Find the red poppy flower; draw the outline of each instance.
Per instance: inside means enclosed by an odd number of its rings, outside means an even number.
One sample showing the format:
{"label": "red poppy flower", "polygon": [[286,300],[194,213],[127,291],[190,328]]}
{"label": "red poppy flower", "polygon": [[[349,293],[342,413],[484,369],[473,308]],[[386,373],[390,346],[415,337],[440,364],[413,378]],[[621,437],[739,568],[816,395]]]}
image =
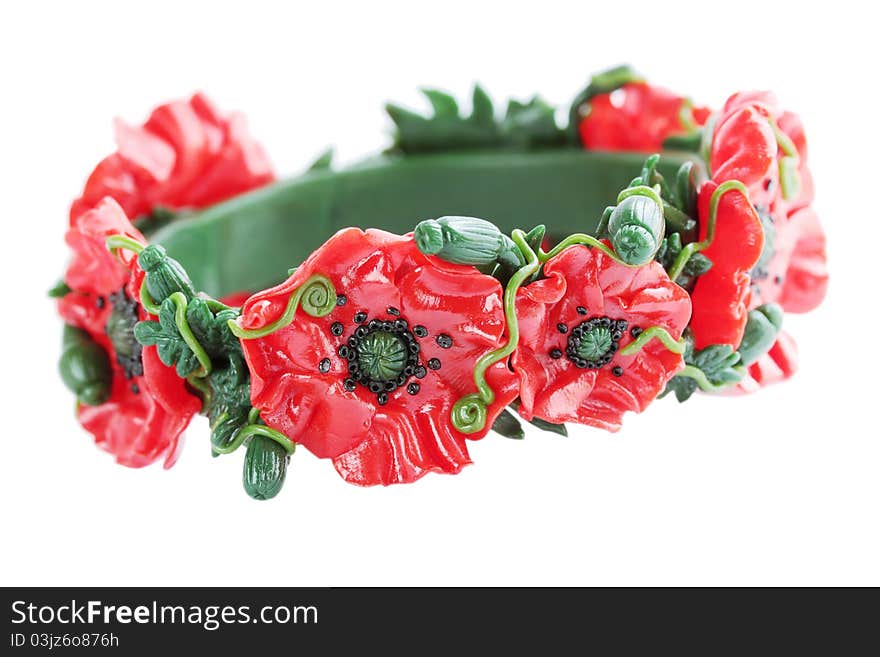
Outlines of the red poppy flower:
{"label": "red poppy flower", "polygon": [[572,421],[613,431],[619,430],[625,411],[641,412],[665,388],[666,384],[684,365],[681,355],[671,352],[656,339],[652,339],[633,355],[623,355],[619,352],[643,330],[655,326],[662,327],[678,340],[692,312],[687,291],[670,281],[661,265],[655,261],[638,268],[620,265],[599,250],[578,246],[567,248],[544,265],[544,278],[518,290],[517,306],[521,335],[519,347],[511,361],[520,381],[521,415],[528,420],[537,417],[556,423]]}
{"label": "red poppy flower", "polygon": [[180,435],[200,406],[200,401],[188,392],[182,379],[159,361],[155,347],[141,348],[134,339],[132,331],[135,322],[148,317],[136,300],[144,274],[131,251],[120,250],[121,261],[107,250],[104,242],[108,236],[121,234],[145,244],[144,237],[131,225],[118,203],[108,198],[75,219],[66,237],[74,255],[64,281],[74,290],[58,301],[59,314],[68,323],[84,331],[109,354],[112,376],[109,400],[94,406],[78,404],[78,417],[84,428],[93,434],[99,446],[114,455],[119,463],[133,467],[146,466],[164,455],[166,468],[172,466],[177,457]]}
{"label": "red poppy flower", "polygon": [[451,422],[452,405],[475,390],[473,371],[477,358],[505,344],[505,320],[502,308],[502,290],[498,281],[467,266],[455,265],[420,253],[411,235],[401,237],[382,231],[351,228],[340,231],[320,248],[281,285],[251,297],[242,308],[241,327],[252,330],[264,328],[282,316],[293,293],[316,273],[330,279],[339,297],[331,313],[318,319],[299,310],[290,324],[262,338],[241,340],[251,373],[251,400],[265,422],[320,457],[331,458],[338,472],[349,482],[365,485],[411,482],[432,471],[454,473],[470,462],[464,439],[483,437],[497,416],[516,396],[515,378],[504,360],[488,368],[487,381],[496,394],[483,430],[465,436]]}
{"label": "red poppy flower", "polygon": [[693,127],[704,125],[710,112],[705,108],[692,106],[687,99],[663,88],[650,85],[644,82],[631,82],[612,92],[597,95],[589,100],[589,114],[579,123],[579,131],[583,145],[589,149],[653,152],[661,150],[664,141],[671,136],[685,134]]}
{"label": "red poppy flower", "polygon": [[133,219],[151,213],[156,206],[176,209],[205,207],[266,184],[275,179],[271,166],[262,148],[250,137],[243,114],[222,115],[202,94],[196,94],[188,101],[177,101],[159,106],[142,126],[130,126],[118,121],[116,127],[117,151],[100,162],[89,178],[81,197],[73,203],[70,215],[72,223],[84,210],[92,207],[105,196],[111,196],[121,205],[127,216]]}

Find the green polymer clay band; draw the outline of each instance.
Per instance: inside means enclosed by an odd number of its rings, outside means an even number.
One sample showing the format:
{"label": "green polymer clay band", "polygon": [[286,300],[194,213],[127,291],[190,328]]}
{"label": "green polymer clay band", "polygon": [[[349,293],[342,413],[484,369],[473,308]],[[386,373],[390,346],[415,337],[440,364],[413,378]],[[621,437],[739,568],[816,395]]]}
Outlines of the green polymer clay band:
{"label": "green polymer clay band", "polygon": [[[645,155],[633,153],[611,153],[558,148],[551,150],[522,152],[466,151],[425,155],[381,156],[343,170],[318,169],[271,185],[167,225],[149,238],[160,244],[185,267],[197,288],[216,298],[237,291],[262,289],[283,280],[291,267],[295,267],[339,229],[349,226],[378,228],[401,234],[411,231],[420,220],[447,215],[470,215],[490,220],[506,233],[519,227],[547,224],[550,237],[579,233],[594,233],[604,210],[641,170]],[[671,180],[684,161],[702,165],[691,153],[665,152],[660,160],[659,171]]]}

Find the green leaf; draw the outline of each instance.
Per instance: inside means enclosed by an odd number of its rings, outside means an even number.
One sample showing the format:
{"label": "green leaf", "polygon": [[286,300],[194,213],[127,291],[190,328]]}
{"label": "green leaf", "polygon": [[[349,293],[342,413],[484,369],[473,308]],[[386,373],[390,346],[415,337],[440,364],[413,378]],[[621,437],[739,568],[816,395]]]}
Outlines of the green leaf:
{"label": "green leaf", "polygon": [[497,118],[492,100],[480,85],[475,85],[472,96],[472,111],[467,117],[462,114],[459,103],[450,94],[434,89],[422,89],[432,109],[431,116],[424,116],[393,104],[386,105],[386,110],[396,127],[395,146],[404,153],[412,153],[494,148],[509,149],[523,149],[564,144],[564,134],[556,125],[554,108],[537,97],[525,103],[512,101],[508,104],[506,116],[501,121]]}
{"label": "green leaf", "polygon": [[472,108],[471,121],[479,125],[494,129],[495,123],[495,116],[494,107],[491,99],[484,89],[477,83],[474,87],[472,97]]}
{"label": "green leaf", "polygon": [[505,408],[498,416],[492,426],[492,430],[506,438],[517,439],[523,439],[525,434],[521,424],[515,416]]}
{"label": "green leaf", "polygon": [[434,118],[457,118],[459,115],[459,109],[458,104],[454,97],[442,91],[434,89],[422,89],[422,93],[426,96],[432,107],[434,112]]}
{"label": "green leaf", "polygon": [[159,321],[142,321],[137,323],[134,328],[134,334],[139,343],[144,346],[156,346],[159,358],[166,366],[176,366],[177,373],[182,379],[186,377],[198,368],[199,364],[197,357],[186,343],[178,331],[175,321],[175,305],[170,298],[162,302],[159,315]]}
{"label": "green leaf", "polygon": [[568,436],[567,428],[565,424],[558,424],[550,422],[540,418],[535,417],[528,422],[539,429],[566,437]]}
{"label": "green leaf", "polygon": [[251,410],[249,376],[243,357],[235,353],[229,358],[227,367],[215,368],[208,380],[212,392],[210,405],[207,411],[211,429],[211,444],[220,447],[228,445],[241,427],[248,423],[248,418]]}
{"label": "green leaf", "polygon": [[[699,368],[713,385],[732,385],[742,380],[742,372],[735,367],[742,365],[739,353],[726,344],[720,344],[710,345],[700,350],[694,350],[693,334],[687,329],[684,336],[686,343],[685,351],[683,357],[686,364]],[[698,388],[696,381],[690,377],[680,376],[675,376],[669,382],[661,397],[673,392],[679,402],[687,401]]]}
{"label": "green leaf", "polygon": [[240,351],[240,343],[230,330],[228,326],[228,321],[237,317],[239,313],[234,309],[224,309],[214,314],[204,299],[197,297],[190,301],[187,307],[187,321],[196,338],[208,354],[213,357],[221,357],[231,351]]}
{"label": "green leaf", "polygon": [[694,277],[699,276],[709,271],[713,265],[712,261],[707,257],[701,253],[696,253],[691,256],[684,268],[684,273]]}
{"label": "green leaf", "polygon": [[501,124],[501,128],[508,143],[521,148],[558,145],[564,142],[564,133],[558,126],[555,119],[555,109],[537,96],[525,103],[514,100],[509,101],[506,114]]}
{"label": "green leaf", "polygon": [[334,155],[334,149],[331,146],[322,153],[316,159],[307,169],[308,172],[330,169],[331,167]]}
{"label": "green leaf", "polygon": [[59,280],[48,292],[48,296],[51,298],[59,298],[63,297],[67,294],[72,291],[70,287],[62,280]]}

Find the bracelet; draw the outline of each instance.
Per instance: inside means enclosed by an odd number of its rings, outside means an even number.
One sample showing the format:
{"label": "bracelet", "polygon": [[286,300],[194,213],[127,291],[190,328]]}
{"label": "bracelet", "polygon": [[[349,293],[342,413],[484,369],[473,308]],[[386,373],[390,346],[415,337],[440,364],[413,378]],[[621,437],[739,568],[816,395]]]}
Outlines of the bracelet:
{"label": "bracelet", "polygon": [[715,112],[646,82],[626,66],[596,75],[572,104],[567,127],[557,125],[555,109],[537,97],[525,103],[511,100],[501,116],[481,87],[474,87],[471,110],[463,114],[453,96],[426,89],[428,116],[388,104],[395,131],[391,149],[354,166],[334,167],[330,151],[299,176],[277,181],[263,149],[250,137],[242,115],[221,113],[202,95],[158,107],[143,125],[118,127],[118,150],[99,163],[71,208],[67,241],[73,255],[62,280],[52,291],[64,322],[61,379],[76,396],[78,421],[120,464],[139,468],[162,458],[167,468],[179,457],[182,433],[197,412],[209,418],[214,457],[245,447],[243,486],[257,500],[279,493],[296,445],[331,461],[344,480],[361,485],[413,482],[428,472],[456,473],[470,462],[466,443],[494,431],[507,438],[523,438],[522,421],[564,436],[569,421],[617,432],[627,411],[638,412],[670,392],[682,403],[696,393],[746,393],[791,376],[796,367],[796,345],[782,329],[784,312],[806,312],[820,304],[828,284],[824,233],[812,208],[813,190],[802,123],[767,93],[737,93]]}

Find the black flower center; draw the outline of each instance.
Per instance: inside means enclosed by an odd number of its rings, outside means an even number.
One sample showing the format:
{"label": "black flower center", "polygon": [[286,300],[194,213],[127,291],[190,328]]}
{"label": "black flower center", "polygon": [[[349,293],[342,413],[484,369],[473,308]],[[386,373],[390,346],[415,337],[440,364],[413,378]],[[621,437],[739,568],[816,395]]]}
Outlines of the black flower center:
{"label": "black flower center", "polygon": [[611,362],[619,346],[619,342],[627,326],[627,322],[623,320],[614,320],[607,317],[595,317],[581,323],[571,330],[565,352],[568,358],[578,367],[584,369],[598,369]]}
{"label": "black flower center", "polygon": [[[338,354],[347,361],[348,375],[344,383],[346,390],[353,391],[359,383],[375,394],[380,405],[387,403],[389,393],[405,385],[409,394],[416,395],[421,387],[415,382],[406,383],[413,377],[420,379],[426,375],[426,369],[418,362],[421,349],[416,337],[405,319],[386,320],[372,319],[367,323],[364,312],[359,312],[354,317],[360,324],[338,350]],[[415,327],[419,335],[428,333],[423,326]],[[331,334],[338,334],[331,328]]]}
{"label": "black flower center", "polygon": [[127,379],[143,375],[142,346],[137,341],[134,334],[134,327],[138,320],[138,304],[128,296],[123,288],[108,297],[112,307],[108,320],[105,326],[105,332],[113,346],[117,361]]}

